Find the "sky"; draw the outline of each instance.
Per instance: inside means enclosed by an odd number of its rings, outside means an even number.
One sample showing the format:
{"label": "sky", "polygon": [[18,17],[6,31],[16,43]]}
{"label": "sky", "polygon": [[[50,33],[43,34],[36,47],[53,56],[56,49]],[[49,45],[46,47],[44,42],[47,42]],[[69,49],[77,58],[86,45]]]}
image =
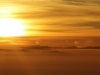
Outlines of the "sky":
{"label": "sky", "polygon": [[[91,46],[100,46],[99,42],[100,42],[100,4],[100,0],[0,0],[0,17],[2,22],[2,17],[8,17],[7,21],[9,22],[9,17],[11,22],[10,24],[13,25],[12,20],[13,22],[16,18],[24,23],[22,24],[26,26],[24,37],[25,36],[30,36],[27,38],[28,37],[12,38],[4,38],[0,37],[0,44],[5,46],[7,43],[16,45],[16,44],[25,45],[31,44],[34,45],[41,44],[39,45],[57,46]],[[4,26],[4,30],[6,34],[5,27]],[[16,20],[15,23],[18,23],[18,21]],[[3,23],[6,24],[7,26],[7,23]],[[12,31],[13,30],[9,31],[12,32]],[[14,34],[15,33],[11,34],[14,35]],[[2,23],[1,21],[0,23]],[[19,24],[20,26],[20,23]],[[6,29],[7,30],[7,27]]]}
{"label": "sky", "polygon": [[[13,11],[13,15],[9,16],[15,18],[22,19],[27,27],[26,31],[27,35],[32,36],[100,36],[100,0],[0,0],[0,9],[8,9]],[[0,16],[2,16],[1,14]]]}

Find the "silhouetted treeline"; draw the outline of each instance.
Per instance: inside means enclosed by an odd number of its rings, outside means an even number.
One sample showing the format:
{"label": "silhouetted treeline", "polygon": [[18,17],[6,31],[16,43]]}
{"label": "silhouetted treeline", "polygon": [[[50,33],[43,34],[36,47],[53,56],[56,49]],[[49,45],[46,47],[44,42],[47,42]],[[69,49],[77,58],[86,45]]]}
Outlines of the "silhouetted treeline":
{"label": "silhouetted treeline", "polygon": [[68,47],[65,48],[69,49],[100,49],[100,46],[89,46],[83,47],[75,46],[72,46]]}
{"label": "silhouetted treeline", "polygon": [[50,49],[52,47],[47,46],[36,45],[32,46],[26,47],[28,49]]}
{"label": "silhouetted treeline", "polygon": [[100,46],[88,46],[86,47],[82,47],[85,49],[100,49]]}
{"label": "silhouetted treeline", "polygon": [[35,45],[31,46],[25,47],[25,49],[49,49],[53,48],[58,49],[100,49],[100,46],[88,46],[84,47],[78,46],[74,46],[62,47],[54,47],[44,46],[38,45]]}
{"label": "silhouetted treeline", "polygon": [[100,46],[88,46],[84,47],[78,46],[69,46],[67,47],[55,47],[53,48],[60,49],[100,49]]}

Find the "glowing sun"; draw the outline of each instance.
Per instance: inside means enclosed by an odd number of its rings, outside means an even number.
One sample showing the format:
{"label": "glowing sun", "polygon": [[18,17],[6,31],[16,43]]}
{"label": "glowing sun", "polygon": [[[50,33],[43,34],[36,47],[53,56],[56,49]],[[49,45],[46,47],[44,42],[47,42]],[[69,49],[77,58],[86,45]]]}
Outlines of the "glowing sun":
{"label": "glowing sun", "polygon": [[9,36],[7,37],[12,36],[23,36],[24,34],[24,30],[25,26],[21,23],[21,21],[16,19],[10,18],[0,18],[0,36],[6,37]]}

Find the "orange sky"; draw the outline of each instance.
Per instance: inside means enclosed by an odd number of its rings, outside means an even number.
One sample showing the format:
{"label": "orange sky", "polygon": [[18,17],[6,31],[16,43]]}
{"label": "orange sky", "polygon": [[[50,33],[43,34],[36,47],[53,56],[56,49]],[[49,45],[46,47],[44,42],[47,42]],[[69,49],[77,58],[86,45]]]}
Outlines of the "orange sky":
{"label": "orange sky", "polygon": [[[2,12],[5,12],[7,16],[7,13],[10,9],[12,11],[11,15],[8,16],[7,17],[20,19],[24,21],[24,25],[25,25],[28,27],[25,29],[27,37],[28,36],[62,36],[100,36],[100,0],[0,0],[0,10],[6,9]],[[2,16],[2,14],[0,14],[0,19]]]}

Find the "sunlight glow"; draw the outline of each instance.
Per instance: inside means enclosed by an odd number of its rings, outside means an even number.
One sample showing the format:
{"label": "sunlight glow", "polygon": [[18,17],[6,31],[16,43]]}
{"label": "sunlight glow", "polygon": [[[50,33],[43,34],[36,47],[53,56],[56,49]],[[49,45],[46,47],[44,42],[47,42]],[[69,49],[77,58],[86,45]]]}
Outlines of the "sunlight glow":
{"label": "sunlight glow", "polygon": [[21,23],[21,21],[16,19],[10,18],[1,18],[0,21],[0,36],[23,36],[24,34],[24,30],[25,26]]}
{"label": "sunlight glow", "polygon": [[[19,11],[16,11],[20,9],[15,9],[18,7],[14,7],[9,5],[4,5],[6,6],[1,6],[0,9],[0,38],[1,36],[4,37],[19,36],[26,36],[31,35],[35,34],[33,35],[37,34],[37,29],[39,29],[39,27],[35,25],[35,22],[32,26],[28,25],[30,22],[30,20],[26,20],[28,21],[21,19],[20,20],[20,16],[19,18],[16,13]],[[32,21],[33,23],[33,20]]]}
{"label": "sunlight glow", "polygon": [[1,7],[0,10],[0,16],[3,17],[8,17],[12,15],[13,11],[14,10],[10,7],[4,6],[6,7]]}

